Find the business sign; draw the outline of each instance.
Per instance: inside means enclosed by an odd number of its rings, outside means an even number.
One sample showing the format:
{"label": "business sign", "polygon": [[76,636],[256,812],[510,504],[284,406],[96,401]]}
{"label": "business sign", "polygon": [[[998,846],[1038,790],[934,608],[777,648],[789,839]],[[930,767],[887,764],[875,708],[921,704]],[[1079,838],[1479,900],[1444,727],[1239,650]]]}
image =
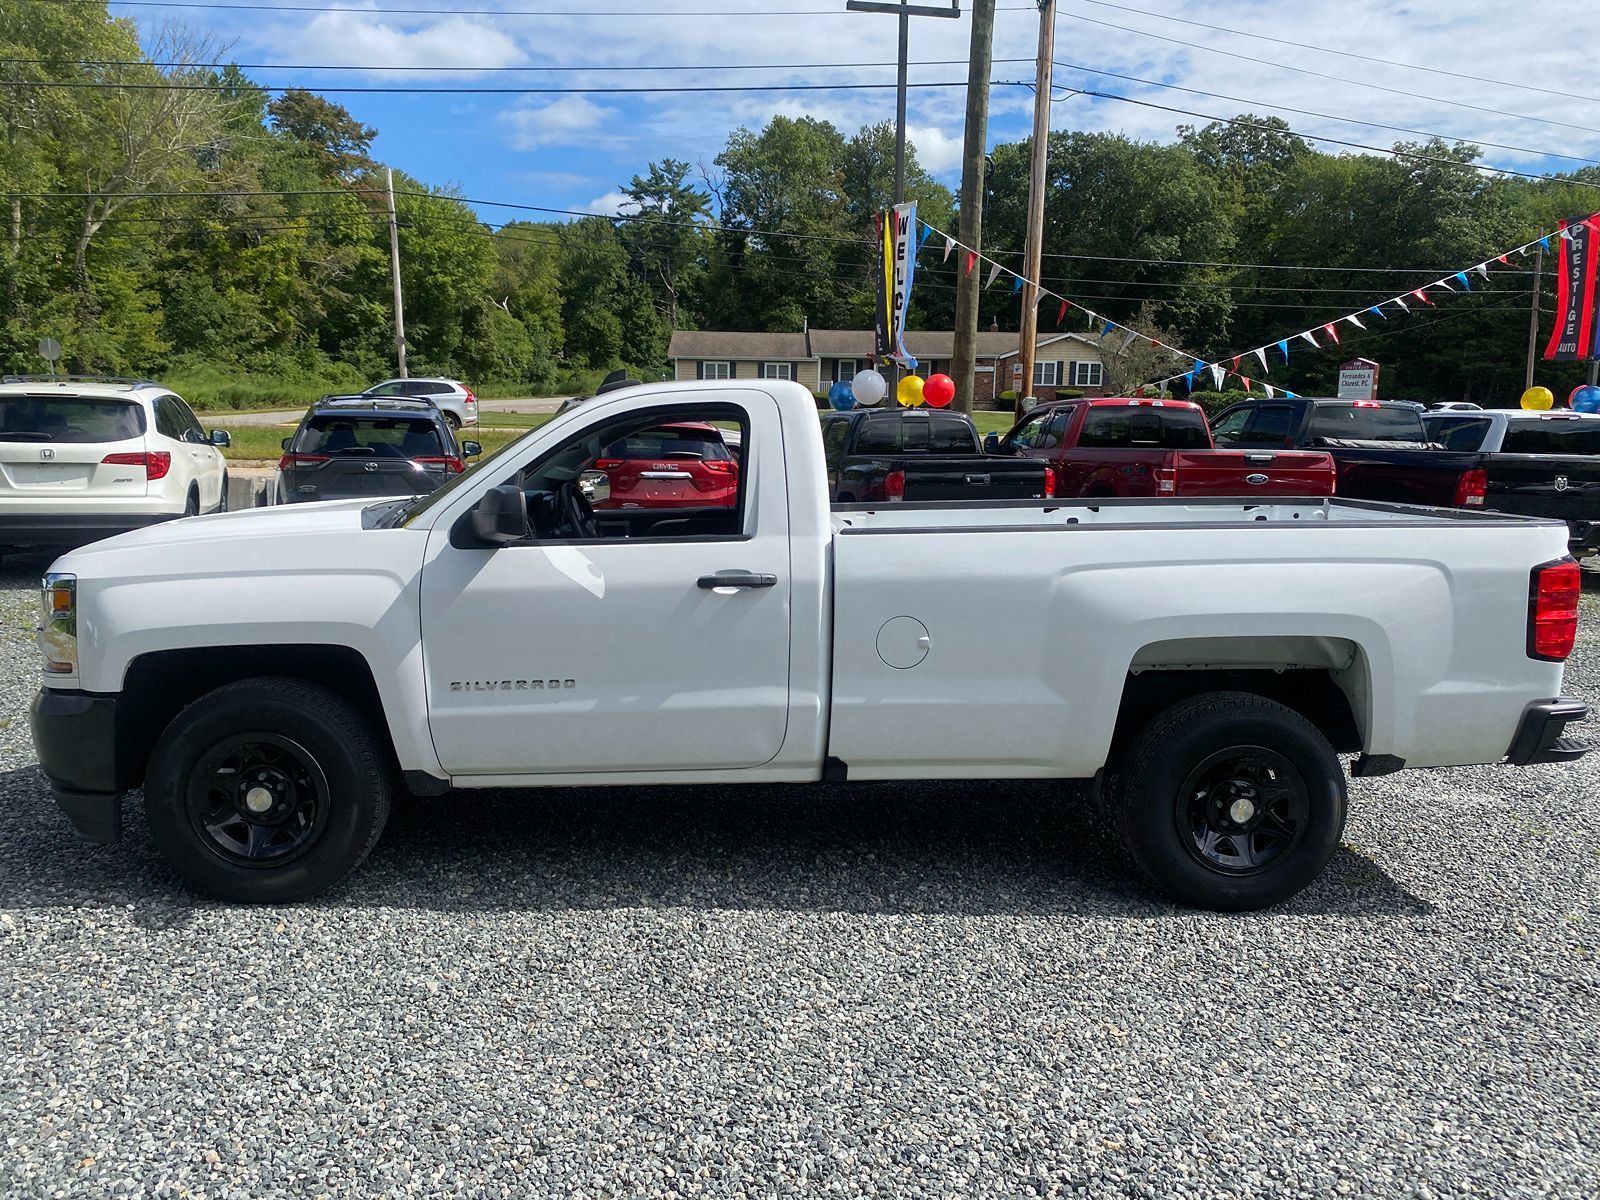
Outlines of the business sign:
{"label": "business sign", "polygon": [[906,349],[904,341],[909,304],[914,278],[917,237],[916,202],[912,201],[877,214],[876,221],[881,267],[875,318],[876,353],[880,359],[894,362],[909,370],[915,371],[917,361]]}
{"label": "business sign", "polygon": [[1337,395],[1339,399],[1376,400],[1378,394],[1379,364],[1371,360],[1359,358],[1340,365]]}
{"label": "business sign", "polygon": [[1600,237],[1596,231],[1600,218],[1599,214],[1562,220],[1557,272],[1557,306],[1555,327],[1543,354],[1546,361],[1572,361],[1600,357],[1600,336],[1597,332],[1595,319],[1597,266],[1600,262]]}

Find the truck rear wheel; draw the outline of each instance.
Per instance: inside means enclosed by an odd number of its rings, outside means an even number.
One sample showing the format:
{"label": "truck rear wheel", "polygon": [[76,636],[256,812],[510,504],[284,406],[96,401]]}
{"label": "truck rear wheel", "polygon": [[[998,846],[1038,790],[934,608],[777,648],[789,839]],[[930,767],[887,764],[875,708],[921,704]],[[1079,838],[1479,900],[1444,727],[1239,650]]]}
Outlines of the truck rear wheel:
{"label": "truck rear wheel", "polygon": [[323,687],[290,678],[264,678],[225,685],[193,702],[172,721],[156,744],[146,779],[145,804],[152,838],[176,871],[196,889],[223,900],[275,903],[307,899],[340,882],[360,864],[376,842],[388,817],[393,785],[386,753],[367,719],[343,698]]}
{"label": "truck rear wheel", "polygon": [[1274,905],[1296,894],[1321,873],[1340,843],[1347,810],[1346,778],[1336,754],[1318,729],[1292,709],[1248,692],[1214,692],[1183,701],[1162,712],[1133,740],[1107,796],[1111,822],[1134,864],[1157,886],[1182,902],[1221,911],[1243,911]]}

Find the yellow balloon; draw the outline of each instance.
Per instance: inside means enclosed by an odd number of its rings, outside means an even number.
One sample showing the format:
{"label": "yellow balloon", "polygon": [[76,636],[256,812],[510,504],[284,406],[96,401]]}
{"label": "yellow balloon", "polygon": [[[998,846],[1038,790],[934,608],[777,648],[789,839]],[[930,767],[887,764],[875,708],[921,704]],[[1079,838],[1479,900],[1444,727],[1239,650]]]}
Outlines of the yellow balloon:
{"label": "yellow balloon", "polygon": [[1535,386],[1525,391],[1521,397],[1521,407],[1526,410],[1548,410],[1553,407],[1554,397],[1550,390],[1542,386]]}
{"label": "yellow balloon", "polygon": [[924,404],[924,379],[914,374],[903,377],[897,386],[897,400],[903,407],[916,407]]}

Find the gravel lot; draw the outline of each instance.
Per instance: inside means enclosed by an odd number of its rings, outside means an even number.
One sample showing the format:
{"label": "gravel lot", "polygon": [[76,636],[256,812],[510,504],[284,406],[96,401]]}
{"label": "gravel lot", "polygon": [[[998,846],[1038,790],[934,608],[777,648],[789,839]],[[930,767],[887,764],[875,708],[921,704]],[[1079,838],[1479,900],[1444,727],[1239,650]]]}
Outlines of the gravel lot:
{"label": "gravel lot", "polygon": [[[1600,1172],[1600,755],[1571,768],[1449,770],[1357,784],[1346,846],[1323,881],[1284,910],[1231,918],[1162,904],[1104,859],[1082,818],[1043,786],[721,790],[415,802],[402,808],[366,869],[326,902],[273,910],[197,902],[158,863],[138,817],[120,848],[87,847],[72,835],[37,777],[23,712],[37,675],[30,641],[38,560],[0,569],[0,1164],[0,1196],[626,1195],[1550,1196],[1594,1197]],[[1568,690],[1600,702],[1600,592],[1591,592]]]}

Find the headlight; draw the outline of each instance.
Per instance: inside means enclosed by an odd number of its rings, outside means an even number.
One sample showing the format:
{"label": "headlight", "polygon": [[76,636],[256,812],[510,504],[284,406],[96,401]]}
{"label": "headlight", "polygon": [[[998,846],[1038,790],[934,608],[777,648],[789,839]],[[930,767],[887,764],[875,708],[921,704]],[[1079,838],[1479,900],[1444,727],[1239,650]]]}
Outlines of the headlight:
{"label": "headlight", "polygon": [[76,674],[78,667],[76,576],[68,573],[49,573],[43,580],[41,602],[41,623],[39,633],[39,646],[44,658],[44,673],[56,675]]}

